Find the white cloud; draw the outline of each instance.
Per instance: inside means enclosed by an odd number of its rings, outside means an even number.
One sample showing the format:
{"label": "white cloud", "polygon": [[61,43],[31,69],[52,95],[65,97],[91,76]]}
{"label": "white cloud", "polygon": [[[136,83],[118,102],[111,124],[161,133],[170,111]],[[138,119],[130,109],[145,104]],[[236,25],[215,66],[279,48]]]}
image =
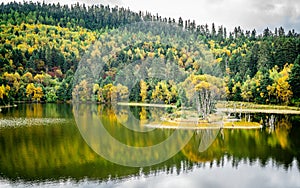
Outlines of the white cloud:
{"label": "white cloud", "polygon": [[156,0],[123,0],[123,4],[127,5],[134,10],[147,10],[153,13],[158,13],[163,16],[169,16],[178,19],[180,16],[186,19],[196,20],[197,24],[204,24],[208,23],[210,25],[213,21],[217,25],[225,25],[230,31],[236,26],[241,26],[245,30],[251,30],[255,28],[259,31],[261,31],[267,27],[272,28],[282,26],[284,26],[288,29],[294,28],[298,31],[300,31],[300,1],[296,0],[288,0],[284,1],[280,0],[271,0],[267,1],[263,0],[198,0],[199,1],[193,0],[162,0],[164,1]]}

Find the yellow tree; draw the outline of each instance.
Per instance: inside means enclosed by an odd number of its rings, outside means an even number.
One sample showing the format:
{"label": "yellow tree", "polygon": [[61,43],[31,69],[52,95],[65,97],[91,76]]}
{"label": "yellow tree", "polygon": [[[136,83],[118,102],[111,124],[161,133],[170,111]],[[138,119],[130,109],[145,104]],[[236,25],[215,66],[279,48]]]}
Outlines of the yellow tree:
{"label": "yellow tree", "polygon": [[291,88],[288,82],[289,78],[289,74],[293,65],[292,64],[290,65],[286,64],[283,69],[282,71],[278,72],[278,67],[276,66],[269,71],[270,73],[270,77],[273,81],[273,83],[272,85],[268,85],[267,88],[269,96],[274,96],[278,100],[285,104],[288,104],[293,94],[291,90]]}
{"label": "yellow tree", "polygon": [[2,99],[3,101],[4,97],[8,96],[8,94],[7,87],[6,87],[2,84],[0,87],[0,99]]}
{"label": "yellow tree", "polygon": [[33,78],[36,83],[39,83],[44,85],[45,86],[49,85],[51,78],[52,77],[48,74],[44,73],[42,74],[38,74]]}
{"label": "yellow tree", "polygon": [[168,103],[170,102],[170,97],[167,96],[170,96],[170,90],[169,92],[168,87],[165,81],[160,81],[162,82],[158,82],[156,86],[155,87],[155,88],[152,93],[152,99],[156,102],[162,101],[167,104]]}
{"label": "yellow tree", "polygon": [[6,85],[12,88],[10,89],[12,89],[10,93],[13,95],[17,94],[18,91],[20,87],[20,77],[19,73],[15,72],[14,74],[12,73],[7,73],[6,71],[3,75],[3,77],[7,82],[8,85]]}
{"label": "yellow tree", "polygon": [[197,91],[196,102],[198,103],[197,110],[202,114],[203,118],[206,118],[214,109],[214,99],[217,92],[217,87],[206,81],[202,81],[196,85],[195,88],[196,93]]}
{"label": "yellow tree", "polygon": [[284,104],[288,104],[293,94],[291,90],[291,88],[288,82],[288,76],[284,76],[278,79],[278,83],[276,89],[278,96]]}
{"label": "yellow tree", "polygon": [[105,102],[104,101],[103,94],[103,89],[98,85],[100,84],[94,84],[93,88],[93,92],[96,98],[95,100],[101,103]]}
{"label": "yellow tree", "polygon": [[118,86],[113,86],[111,89],[111,102],[115,103],[119,101],[125,100],[127,99],[129,94],[128,89],[127,87],[120,84],[116,85]]}
{"label": "yellow tree", "polygon": [[38,83],[42,84],[44,79],[44,76],[41,74],[37,74],[34,76],[34,80],[37,84]]}
{"label": "yellow tree", "polygon": [[20,80],[20,76],[17,72],[13,74],[11,73],[6,72],[3,74],[3,78],[10,84],[12,84],[16,81],[19,81]]}
{"label": "yellow tree", "polygon": [[277,90],[277,94],[283,103],[288,104],[293,94],[291,90],[290,84],[288,83],[289,77],[289,73],[290,73],[293,66],[292,64],[290,65],[288,65],[286,64],[281,72],[280,71],[281,76],[278,80],[276,90]]}
{"label": "yellow tree", "polygon": [[31,99],[31,98],[35,91],[35,87],[33,83],[31,83],[27,85],[26,90],[26,96]]}
{"label": "yellow tree", "polygon": [[34,95],[33,95],[32,99],[37,100],[39,102],[43,96],[44,95],[43,92],[42,88],[39,86],[40,87],[36,87],[34,91]]}
{"label": "yellow tree", "polygon": [[33,77],[31,73],[29,72],[27,72],[24,74],[23,75],[21,78],[21,80],[25,83],[29,83],[33,81]]}
{"label": "yellow tree", "polygon": [[91,92],[92,92],[90,87],[88,86],[88,82],[86,80],[82,80],[79,84],[74,87],[72,94],[73,99],[77,101],[89,101],[91,98]]}
{"label": "yellow tree", "polygon": [[252,80],[249,75],[247,75],[247,79],[246,80],[243,84],[241,88],[242,93],[241,94],[241,95],[244,100],[249,102],[249,101],[253,99],[253,94],[252,90],[253,91],[255,87],[255,83]]}
{"label": "yellow tree", "polygon": [[111,84],[108,84],[104,86],[103,89],[103,94],[104,102],[111,102],[113,87],[115,87]]}
{"label": "yellow tree", "polygon": [[215,104],[216,100],[224,95],[225,91],[223,80],[220,78],[215,77],[210,75],[196,75],[192,74],[183,82],[183,87],[185,90],[186,95],[187,99],[191,102],[195,102],[195,106],[199,114],[200,115],[204,118],[205,118],[211,113],[212,113],[215,108]]}

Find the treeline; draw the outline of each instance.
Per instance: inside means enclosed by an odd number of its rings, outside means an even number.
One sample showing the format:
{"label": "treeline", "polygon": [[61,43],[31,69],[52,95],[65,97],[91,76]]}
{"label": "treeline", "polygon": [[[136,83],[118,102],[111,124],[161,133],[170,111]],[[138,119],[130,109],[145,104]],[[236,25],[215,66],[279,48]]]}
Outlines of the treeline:
{"label": "treeline", "polygon": [[[70,5],[51,4],[27,2],[21,3],[12,2],[7,4],[1,3],[0,8],[0,75],[0,103],[5,104],[18,100],[33,100],[53,102],[60,100],[65,101],[71,99],[73,83],[73,75],[81,58],[91,44],[100,39],[113,29],[128,24],[143,21],[158,21],[163,23],[174,24],[207,45],[210,52],[214,55],[213,60],[208,62],[222,70],[217,76],[222,77],[225,87],[225,98],[229,100],[242,100],[260,103],[289,104],[296,104],[300,97],[299,87],[300,81],[300,36],[294,30],[286,31],[281,26],[273,31],[267,28],[259,35],[255,30],[245,31],[238,27],[229,33],[224,26],[197,25],[195,21],[169,18],[164,18],[160,16],[142,12],[136,13],[128,9],[99,5],[87,6],[78,4]],[[183,46],[168,46],[159,41],[155,43],[137,43],[125,48],[120,48],[116,55],[103,65],[105,71],[101,73],[102,77],[94,84],[95,100],[105,103],[105,94],[112,90],[117,91],[115,79],[118,70],[132,62],[140,62],[148,58],[159,58],[166,62],[170,60],[175,61],[186,75],[198,75],[206,73],[195,55],[186,53]],[[156,96],[153,92],[170,99],[160,99],[168,103],[173,103],[177,101],[176,97],[169,97],[175,93],[171,83],[163,83],[159,80],[141,80],[129,97],[131,101],[144,101]],[[110,38],[104,48],[113,49],[118,38]],[[168,93],[165,89],[169,90],[169,95],[163,93]]]}
{"label": "treeline", "polygon": [[262,34],[257,34],[257,32],[254,28],[252,31],[248,30],[244,31],[240,26],[235,27],[233,31],[227,31],[226,27],[222,26],[216,26],[213,22],[211,26],[207,24],[199,25],[193,20],[184,20],[180,17],[176,20],[170,17],[163,17],[158,14],[154,15],[148,12],[145,13],[141,11],[137,13],[122,7],[113,7],[101,5],[97,5],[87,6],[83,4],[76,3],[71,5],[49,4],[37,2],[25,2],[21,3],[11,2],[6,4],[1,3],[0,7],[2,24],[7,23],[14,25],[19,25],[22,23],[35,24],[58,25],[62,27],[72,28],[78,26],[93,30],[98,30],[115,28],[119,26],[141,21],[158,21],[172,24],[176,24],[180,27],[193,32],[205,37],[205,39],[223,40],[227,38],[231,39],[242,38],[247,38],[253,40],[257,38],[274,37],[299,37],[299,34],[293,30],[285,31],[283,27],[275,28],[274,32],[267,28],[265,29]]}
{"label": "treeline", "polygon": [[115,8],[111,8],[108,6],[98,5],[94,5],[87,8],[85,4],[81,5],[78,3],[70,6],[66,5],[54,4],[49,4],[37,2],[36,3],[30,2],[19,3],[15,2],[12,2],[7,4],[1,3],[2,20],[7,22],[13,25],[18,25],[24,22],[25,23],[34,24],[59,25],[62,27],[72,28],[78,26],[86,28],[92,30],[100,30],[104,28],[113,28],[122,25],[134,22],[140,21],[143,19],[148,21],[148,13],[146,16],[130,11],[129,9],[113,7]]}

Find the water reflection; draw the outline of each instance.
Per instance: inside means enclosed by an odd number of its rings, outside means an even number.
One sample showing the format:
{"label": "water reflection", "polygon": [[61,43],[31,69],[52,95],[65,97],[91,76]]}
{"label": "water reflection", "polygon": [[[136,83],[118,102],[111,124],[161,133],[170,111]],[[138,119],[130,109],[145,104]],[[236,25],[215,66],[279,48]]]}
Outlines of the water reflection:
{"label": "water reflection", "polygon": [[[58,122],[50,125],[10,127],[0,127],[0,180],[0,186],[6,183],[21,182],[21,186],[28,182],[50,182],[55,187],[56,183],[69,181],[71,185],[78,184],[83,186],[90,183],[104,186],[115,185],[144,185],[139,179],[152,185],[158,185],[159,181],[172,183],[173,182],[190,184],[188,182],[206,186],[205,182],[225,186],[234,181],[239,185],[246,181],[259,182],[263,185],[273,185],[264,183],[276,182],[275,186],[286,185],[299,185],[300,153],[300,133],[300,116],[293,116],[281,115],[275,116],[275,128],[268,128],[253,130],[215,130],[204,134],[203,130],[197,132],[192,131],[192,137],[181,151],[166,161],[149,167],[137,168],[118,165],[106,160],[101,157],[90,148],[82,137],[77,127],[72,114],[72,105],[37,105],[20,105],[16,108],[4,109],[0,114],[0,119],[11,118],[62,118],[68,120],[67,122]],[[131,146],[137,145],[148,146],[154,145],[163,141],[172,134],[174,130],[157,129],[146,132],[137,133],[119,124],[117,120],[130,121],[125,112],[120,113],[118,118],[110,113],[110,108],[96,105],[93,115],[105,122],[104,128],[118,140]],[[141,123],[148,123],[149,119],[159,116],[159,112],[151,114],[151,110],[139,107],[131,109],[135,117],[145,121]],[[132,155],[115,151],[111,147],[112,153],[127,160]],[[201,147],[201,143],[209,142],[209,136],[216,137],[208,148]],[[267,115],[257,114],[253,118],[265,120]],[[90,124],[82,124],[82,129],[89,130]],[[251,187],[249,184],[242,187]],[[261,181],[264,177],[266,182]]]}
{"label": "water reflection", "polygon": [[[149,166],[163,162],[170,158],[180,151],[187,143],[193,135],[193,131],[180,129],[163,131],[150,129],[141,125],[141,122],[136,119],[128,107],[119,108],[116,112],[116,108],[105,115],[98,117],[96,109],[97,105],[91,104],[76,104],[73,109],[76,122],[81,134],[86,142],[94,151],[107,160],[124,166],[139,167]],[[129,128],[128,124],[131,124],[130,128],[135,127],[132,129],[127,129]],[[109,122],[107,119],[109,116]]]}

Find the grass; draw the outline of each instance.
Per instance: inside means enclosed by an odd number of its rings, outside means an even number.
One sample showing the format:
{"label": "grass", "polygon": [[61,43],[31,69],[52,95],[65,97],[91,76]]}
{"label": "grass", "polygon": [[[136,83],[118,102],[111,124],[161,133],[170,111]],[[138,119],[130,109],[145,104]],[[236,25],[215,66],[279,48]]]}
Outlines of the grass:
{"label": "grass", "polygon": [[123,106],[141,106],[156,107],[166,108],[170,107],[172,108],[176,108],[176,106],[175,105],[161,104],[145,103],[129,102],[131,103],[127,102],[119,102],[116,104]]}
{"label": "grass", "polygon": [[228,129],[243,129],[258,128],[262,128],[262,125],[257,122],[246,122],[240,121],[242,122],[228,122],[224,123],[224,124],[223,128]]}
{"label": "grass", "polygon": [[270,109],[287,110],[296,110],[300,111],[300,108],[298,107],[291,106],[279,105],[267,104],[269,105],[263,104],[257,104],[249,102],[245,102],[231,101],[219,101],[216,106],[218,108],[233,108],[240,109],[242,106],[242,108],[253,109]]}
{"label": "grass", "polygon": [[221,123],[222,122],[216,123],[198,123],[198,124],[190,122],[191,123],[176,121],[162,121],[164,122],[157,123],[153,123],[146,125],[150,127],[160,128],[164,128],[181,129],[221,129],[219,128],[228,129],[255,129],[262,128],[262,125],[257,122],[224,122],[223,126]]}
{"label": "grass", "polygon": [[262,113],[281,114],[300,114],[300,108],[291,106],[273,105],[266,105],[251,103],[247,102],[223,101],[219,101],[216,106],[219,111],[224,112],[233,112],[240,113],[238,112],[247,113]]}

